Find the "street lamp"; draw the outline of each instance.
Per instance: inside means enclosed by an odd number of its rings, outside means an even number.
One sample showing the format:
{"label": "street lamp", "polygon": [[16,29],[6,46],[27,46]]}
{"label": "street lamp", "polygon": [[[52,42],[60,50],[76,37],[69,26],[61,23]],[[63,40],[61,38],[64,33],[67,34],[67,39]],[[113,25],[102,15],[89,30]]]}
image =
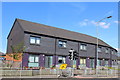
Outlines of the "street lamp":
{"label": "street lamp", "polygon": [[98,32],[98,24],[102,21],[106,19],[111,18],[113,16],[109,16],[107,17],[106,17],[98,21],[96,25],[96,29],[97,41],[97,47],[96,52],[97,50],[96,61],[96,75],[97,73],[98,61],[98,35],[99,37]]}

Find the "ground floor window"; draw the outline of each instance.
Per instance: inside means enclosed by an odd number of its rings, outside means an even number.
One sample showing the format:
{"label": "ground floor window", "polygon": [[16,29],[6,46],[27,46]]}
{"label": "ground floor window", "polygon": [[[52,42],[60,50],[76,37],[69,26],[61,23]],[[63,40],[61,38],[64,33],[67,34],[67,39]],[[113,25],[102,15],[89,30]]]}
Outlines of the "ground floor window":
{"label": "ground floor window", "polygon": [[90,59],[90,68],[94,68],[94,62],[95,64],[94,60],[95,59]]}
{"label": "ground floor window", "polygon": [[105,60],[105,66],[108,66],[108,60]]}
{"label": "ground floor window", "polygon": [[53,65],[53,56],[45,56],[45,67],[48,68],[52,67]]}
{"label": "ground floor window", "polygon": [[98,66],[102,66],[102,60],[99,59],[98,62]]}
{"label": "ground floor window", "polygon": [[28,63],[28,67],[39,67],[39,55],[35,55],[31,54],[30,53]]}
{"label": "ground floor window", "polygon": [[117,60],[112,60],[112,64],[113,66],[117,65]]}
{"label": "ground floor window", "polygon": [[86,59],[84,58],[80,58],[80,65],[82,66],[86,66]]}
{"label": "ground floor window", "polygon": [[58,56],[58,64],[65,64],[66,62],[66,57],[64,56]]}

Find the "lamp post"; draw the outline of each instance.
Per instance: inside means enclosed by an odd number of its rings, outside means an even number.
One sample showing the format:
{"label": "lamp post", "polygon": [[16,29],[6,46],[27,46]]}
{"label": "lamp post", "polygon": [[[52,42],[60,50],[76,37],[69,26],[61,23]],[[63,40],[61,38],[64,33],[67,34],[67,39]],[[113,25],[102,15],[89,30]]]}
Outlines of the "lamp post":
{"label": "lamp post", "polygon": [[107,17],[106,17],[98,21],[96,25],[96,33],[97,39],[96,37],[97,41],[97,46],[96,53],[97,51],[96,60],[96,74],[98,74],[97,68],[98,66],[98,43],[99,45],[98,40],[98,35],[99,37],[98,32],[98,26],[100,22],[104,20],[112,17],[113,16],[109,16]]}

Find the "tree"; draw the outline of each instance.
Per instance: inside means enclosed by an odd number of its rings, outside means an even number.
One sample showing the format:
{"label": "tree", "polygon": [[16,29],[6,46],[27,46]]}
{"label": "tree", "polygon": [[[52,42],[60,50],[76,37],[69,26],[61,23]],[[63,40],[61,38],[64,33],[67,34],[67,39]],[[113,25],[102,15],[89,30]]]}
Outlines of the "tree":
{"label": "tree", "polygon": [[12,45],[11,47],[12,51],[12,53],[23,53],[26,48],[27,47],[25,47],[23,42],[20,43],[16,45]]}

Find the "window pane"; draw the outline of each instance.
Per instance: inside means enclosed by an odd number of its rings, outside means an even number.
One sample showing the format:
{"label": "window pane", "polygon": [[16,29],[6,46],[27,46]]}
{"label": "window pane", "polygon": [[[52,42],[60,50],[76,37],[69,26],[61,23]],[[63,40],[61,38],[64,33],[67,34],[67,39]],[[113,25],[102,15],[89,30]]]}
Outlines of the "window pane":
{"label": "window pane", "polygon": [[80,64],[82,64],[82,59],[80,59]]}
{"label": "window pane", "polygon": [[30,42],[31,44],[35,44],[35,37],[30,37]]}
{"label": "window pane", "polygon": [[59,43],[59,47],[62,47],[63,45],[61,41],[59,41],[58,45]]}
{"label": "window pane", "polygon": [[35,62],[39,62],[39,57],[37,55],[35,58]]}
{"label": "window pane", "polygon": [[59,40],[59,44],[62,44],[61,40],[60,42]]}
{"label": "window pane", "polygon": [[58,45],[59,43],[59,47],[66,47],[66,42],[64,41],[59,41]]}
{"label": "window pane", "polygon": [[82,46],[81,44],[80,49],[83,49],[83,45]]}
{"label": "window pane", "polygon": [[106,49],[106,53],[109,53],[109,51],[107,47]]}
{"label": "window pane", "polygon": [[40,44],[40,38],[36,38],[36,44]]}
{"label": "window pane", "polygon": [[58,58],[58,62],[60,60],[63,62],[61,63],[66,63],[66,58],[62,56],[59,56]]}
{"label": "window pane", "polygon": [[50,56],[49,64],[51,68],[53,66],[53,62],[52,64],[53,60],[53,58],[54,57]]}
{"label": "window pane", "polygon": [[39,63],[28,63],[28,67],[39,67]]}
{"label": "window pane", "polygon": [[66,47],[66,42],[63,42],[63,47]]}
{"label": "window pane", "polygon": [[59,55],[58,60],[62,60],[62,56],[61,58]]}
{"label": "window pane", "polygon": [[34,62],[34,56],[29,56],[29,62]]}
{"label": "window pane", "polygon": [[86,64],[86,59],[84,59],[84,64]]}
{"label": "window pane", "polygon": [[63,57],[63,63],[65,63],[65,57]]}
{"label": "window pane", "polygon": [[81,44],[80,47],[81,50],[86,50],[86,44]]}
{"label": "window pane", "polygon": [[84,50],[86,50],[86,45],[84,45]]}

